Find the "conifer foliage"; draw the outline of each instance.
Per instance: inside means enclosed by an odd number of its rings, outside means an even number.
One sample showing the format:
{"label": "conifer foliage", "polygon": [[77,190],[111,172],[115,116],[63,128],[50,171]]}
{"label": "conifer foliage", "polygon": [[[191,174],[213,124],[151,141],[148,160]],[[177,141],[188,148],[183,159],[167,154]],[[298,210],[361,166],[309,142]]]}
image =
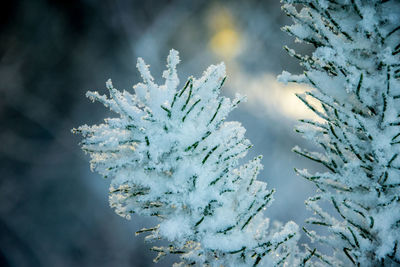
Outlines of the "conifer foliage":
{"label": "conifer foliage", "polygon": [[166,83],[157,85],[143,60],[139,58],[137,65],[144,81],[134,86],[134,93],[117,91],[109,80],[106,84],[110,97],[89,91],[86,95],[93,101],[99,101],[119,116],[106,119],[103,124],[91,126],[85,125],[73,130],[83,135],[82,149],[91,155],[91,168],[103,176],[111,179],[109,200],[116,213],[128,219],[133,214],[158,217],[160,225],[139,231],[148,233],[146,240],[166,239],[172,244],[167,247],[153,247],[159,253],[156,260],[169,253],[181,255],[182,262],[177,265],[216,266],[279,266],[285,263],[296,265],[298,231],[296,223],[290,222],[283,226],[269,227],[269,222],[262,212],[272,201],[273,190],[268,190],[265,183],[255,180],[262,166],[258,157],[239,167],[238,160],[244,157],[252,144],[244,137],[245,129],[237,122],[224,121],[228,114],[243,99],[239,96],[233,100],[220,96],[220,89],[225,80],[225,68],[223,64],[209,67],[200,80],[190,77],[184,86],[179,88],[176,66],[179,62],[178,52],[171,50],[167,62],[167,69],[163,74]]}
{"label": "conifer foliage", "polygon": [[[297,96],[320,117],[319,121],[304,121],[296,130],[320,146],[320,152],[311,152],[295,147],[295,152],[321,164],[326,167],[327,172],[310,174],[307,170],[296,170],[300,175],[314,183],[318,189],[318,194],[308,200],[306,204],[317,216],[309,219],[309,223],[317,225],[326,226],[331,234],[327,236],[321,236],[312,231],[305,230],[312,240],[332,246],[335,252],[334,257],[323,256],[318,252],[314,253],[327,265],[340,266],[393,266],[400,263],[400,126],[400,2],[396,0],[284,0],[283,10],[293,19],[294,24],[283,29],[300,41],[314,45],[315,50],[311,56],[297,54],[292,49],[286,48],[291,55],[300,60],[305,69],[304,75],[291,75],[284,71],[280,77],[283,82],[305,83],[312,86],[314,90]],[[329,202],[336,214],[325,212],[319,204],[323,202]]]}

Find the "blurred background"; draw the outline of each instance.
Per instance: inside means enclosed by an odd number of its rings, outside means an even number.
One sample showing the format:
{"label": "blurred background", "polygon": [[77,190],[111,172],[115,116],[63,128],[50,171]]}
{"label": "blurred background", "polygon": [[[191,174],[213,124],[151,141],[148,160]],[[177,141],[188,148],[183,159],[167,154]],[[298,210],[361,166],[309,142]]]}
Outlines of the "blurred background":
{"label": "blurred background", "polygon": [[[247,159],[263,153],[264,169],[258,179],[268,182],[270,188],[276,188],[275,203],[265,212],[270,219],[285,222],[292,219],[301,226],[309,215],[304,206],[304,200],[314,192],[312,185],[294,174],[293,167],[317,170],[316,166],[290,151],[296,145],[310,147],[293,129],[298,118],[314,118],[293,94],[306,89],[297,85],[284,86],[276,81],[276,76],[285,70],[295,73],[302,72],[297,61],[289,57],[282,47],[286,44],[302,53],[309,53],[309,47],[301,46],[279,29],[291,21],[281,12],[279,0],[214,1],[198,0],[185,1],[181,0],[111,0],[97,1],[93,0],[67,1],[26,0],[4,2],[0,11],[0,266],[171,266],[175,259],[170,256],[155,265],[151,260],[157,255],[149,250],[152,244],[145,244],[142,236],[134,236],[135,231],[155,223],[152,219],[135,216],[129,221],[117,216],[108,206],[108,181],[89,171],[88,157],[79,148],[80,137],[71,135],[71,128],[84,124],[100,123],[104,117],[113,116],[100,103],[92,104],[84,95],[89,89],[105,93],[105,81],[111,77],[117,89],[129,89],[140,80],[135,68],[137,56],[144,57],[158,83],[170,48],[179,50],[182,62],[178,69],[182,84],[190,74],[199,77],[208,65],[224,61],[227,66],[228,79],[223,88],[223,94],[232,97],[236,91],[248,96],[248,100],[232,113],[230,120],[239,120],[247,130],[247,137],[255,144]],[[303,236],[300,242],[309,242]]]}

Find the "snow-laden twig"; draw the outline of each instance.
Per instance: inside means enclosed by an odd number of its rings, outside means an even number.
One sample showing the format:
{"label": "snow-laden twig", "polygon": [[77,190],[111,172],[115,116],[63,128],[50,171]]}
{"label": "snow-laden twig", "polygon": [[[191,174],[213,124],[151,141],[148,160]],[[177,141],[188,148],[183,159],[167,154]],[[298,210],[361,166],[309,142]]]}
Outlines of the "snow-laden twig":
{"label": "snow-laden twig", "polygon": [[225,80],[225,66],[221,64],[209,67],[200,79],[191,78],[180,88],[176,67],[179,62],[178,52],[171,50],[167,62],[167,70],[162,74],[166,82],[162,85],[156,85],[147,65],[139,57],[137,65],[144,82],[134,86],[135,93],[117,91],[109,80],[107,84],[110,97],[88,91],[87,96],[94,101],[99,101],[119,115],[115,118],[107,118],[103,124],[91,126],[85,125],[73,130],[83,135],[82,147],[91,157],[91,168],[105,177],[111,178],[109,203],[119,215],[129,219],[133,213],[157,217],[161,224],[138,232],[148,233],[146,240],[166,239],[172,244],[168,247],[153,247],[159,253],[156,260],[167,254],[181,254],[182,265],[227,266],[256,266],[297,265],[297,241],[299,237],[297,224],[290,222],[283,226],[269,227],[269,221],[262,213],[272,201],[273,190],[268,190],[265,183],[255,179],[262,167],[260,156],[239,167],[238,161],[245,156],[251,144],[244,136],[245,130],[239,122],[225,122],[227,116],[243,98],[239,96],[233,100],[220,96],[220,89]]}
{"label": "snow-laden twig", "polygon": [[[300,61],[305,69],[304,75],[291,75],[285,71],[280,77],[283,82],[307,83],[316,89],[298,97],[324,121],[321,127],[311,123],[300,126],[299,132],[304,133],[304,137],[319,145],[323,153],[311,153],[296,147],[294,151],[325,166],[328,172],[312,174],[297,170],[298,174],[313,182],[319,190],[318,195],[308,200],[307,205],[317,216],[309,219],[309,223],[326,226],[332,234],[326,238],[311,231],[307,231],[312,240],[331,245],[334,251],[335,260],[321,255],[324,264],[348,266],[350,263],[358,266],[389,266],[400,263],[400,160],[399,153],[400,127],[400,1],[326,0],[284,0],[283,10],[293,19],[294,24],[283,29],[298,40],[311,44],[316,48],[311,57],[299,55],[288,48],[289,53]],[[322,201],[330,203],[336,214],[326,214],[318,204]],[[317,100],[321,105],[317,108],[311,104],[310,99]],[[302,7],[299,12],[293,4],[298,4]]]}

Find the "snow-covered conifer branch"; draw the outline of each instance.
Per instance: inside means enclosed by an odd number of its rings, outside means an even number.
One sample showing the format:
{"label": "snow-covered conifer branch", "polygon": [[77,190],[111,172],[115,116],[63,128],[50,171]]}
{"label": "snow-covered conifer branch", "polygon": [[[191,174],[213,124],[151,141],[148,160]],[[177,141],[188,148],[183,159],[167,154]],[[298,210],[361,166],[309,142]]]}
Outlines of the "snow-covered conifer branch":
{"label": "snow-covered conifer branch", "polygon": [[[320,257],[324,264],[347,266],[352,263],[358,266],[389,266],[400,263],[400,159],[399,155],[400,115],[400,2],[393,0],[382,1],[352,0],[284,0],[283,10],[293,19],[294,24],[283,29],[299,40],[313,45],[315,49],[311,57],[299,55],[287,47],[288,53],[299,59],[305,70],[304,75],[291,75],[285,71],[279,78],[285,82],[296,82],[310,84],[315,90],[299,97],[324,123],[314,123],[306,121],[297,131],[320,146],[322,153],[311,153],[296,147],[294,151],[324,165],[328,172],[311,174],[304,170],[297,170],[298,174],[313,182],[319,190],[318,195],[307,200],[307,206],[316,213],[316,217],[309,219],[309,223],[328,227],[331,233],[328,237],[319,236],[315,232],[306,230],[307,234],[315,241],[331,245],[334,250],[336,259],[324,256]],[[336,213],[335,217],[323,211],[318,204],[322,201],[329,202]],[[310,98],[319,101],[320,107],[311,106]],[[303,7],[299,12],[293,4],[298,4]]]}
{"label": "snow-covered conifer branch", "polygon": [[82,149],[91,155],[91,168],[105,177],[111,178],[109,203],[119,215],[129,219],[133,213],[158,217],[160,225],[138,231],[148,233],[146,240],[166,239],[172,244],[168,247],[153,247],[159,254],[156,260],[169,253],[181,255],[182,265],[229,266],[280,266],[284,264],[297,265],[297,241],[299,237],[297,224],[290,222],[284,226],[269,227],[269,220],[263,216],[263,211],[272,201],[273,190],[267,190],[265,182],[255,180],[262,166],[258,157],[239,167],[238,161],[245,156],[252,144],[244,137],[245,129],[237,122],[226,122],[225,118],[243,98],[238,97],[233,100],[220,96],[220,89],[225,80],[225,68],[223,64],[209,67],[200,79],[190,77],[184,86],[180,88],[176,67],[179,62],[178,52],[171,50],[167,62],[167,69],[163,74],[166,84],[156,85],[148,67],[139,57],[137,65],[144,82],[134,86],[134,93],[116,90],[109,79],[107,86],[109,97],[88,91],[87,96],[94,101],[99,101],[116,113],[119,117],[106,119],[104,124],[89,126],[85,125],[73,130],[83,135]]}

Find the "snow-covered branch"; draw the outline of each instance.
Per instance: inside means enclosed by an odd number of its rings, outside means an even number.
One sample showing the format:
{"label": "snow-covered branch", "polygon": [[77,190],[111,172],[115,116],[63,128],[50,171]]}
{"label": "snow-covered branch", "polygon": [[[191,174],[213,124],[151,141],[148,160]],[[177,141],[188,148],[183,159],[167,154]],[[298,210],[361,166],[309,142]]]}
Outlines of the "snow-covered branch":
{"label": "snow-covered branch", "polygon": [[137,65],[144,82],[134,86],[134,93],[116,90],[109,79],[107,83],[109,97],[88,91],[87,96],[94,101],[99,101],[116,113],[119,117],[106,119],[104,124],[89,126],[85,125],[73,130],[83,135],[82,149],[91,155],[91,168],[111,180],[109,201],[116,213],[128,219],[133,213],[158,217],[160,225],[139,231],[148,233],[146,240],[166,239],[172,244],[168,247],[153,247],[159,254],[156,260],[169,253],[181,255],[182,265],[231,266],[272,266],[284,264],[297,265],[297,241],[299,237],[297,224],[290,222],[283,226],[269,227],[269,221],[262,213],[272,201],[273,190],[268,190],[265,183],[255,179],[262,167],[260,156],[239,167],[238,161],[244,157],[252,144],[244,137],[245,130],[239,122],[225,122],[227,116],[243,98],[239,96],[233,100],[220,96],[220,89],[225,80],[225,66],[221,64],[209,67],[200,79],[190,77],[183,87],[178,87],[179,83],[176,66],[179,62],[178,52],[171,50],[167,62],[167,69],[163,74],[166,84],[156,85],[145,62],[139,58]]}
{"label": "snow-covered branch", "polygon": [[[307,201],[308,206],[317,216],[308,220],[312,224],[327,226],[332,235],[326,237],[320,236],[312,231],[306,231],[313,240],[331,245],[334,250],[336,259],[328,257],[321,257],[326,264],[347,266],[352,263],[358,266],[374,266],[400,264],[400,160],[399,153],[400,119],[400,1],[324,0],[284,1],[283,10],[293,19],[294,24],[283,29],[300,41],[314,45],[315,50],[311,56],[298,55],[294,50],[287,48],[289,54],[300,60],[305,69],[304,75],[291,75],[285,71],[280,77],[283,82],[307,83],[316,89],[298,97],[319,116],[323,123],[305,121],[297,130],[321,147],[322,153],[309,152],[296,147],[294,151],[326,167],[327,172],[311,174],[305,170],[297,170],[298,174],[313,182],[318,187],[318,194]],[[318,204],[322,201],[329,202],[336,214],[326,214]],[[299,4],[303,7],[299,12],[293,4]],[[316,100],[320,105],[314,106],[310,100]]]}

